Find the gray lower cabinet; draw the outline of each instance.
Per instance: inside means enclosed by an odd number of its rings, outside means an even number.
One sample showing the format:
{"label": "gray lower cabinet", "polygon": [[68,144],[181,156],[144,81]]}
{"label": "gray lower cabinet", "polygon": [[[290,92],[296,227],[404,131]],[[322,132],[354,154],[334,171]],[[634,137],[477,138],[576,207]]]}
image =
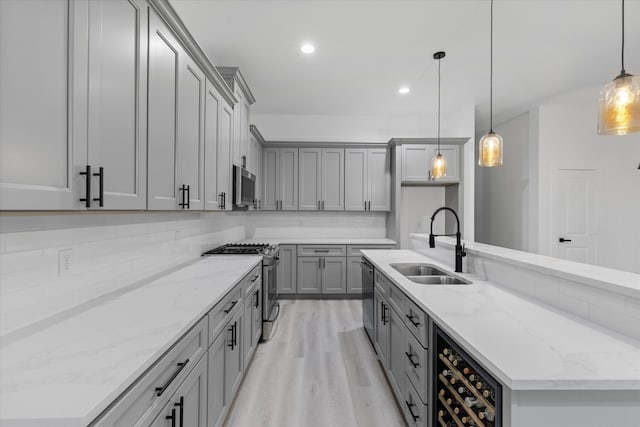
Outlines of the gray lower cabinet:
{"label": "gray lower cabinet", "polygon": [[278,294],[295,294],[297,291],[297,245],[279,245],[279,264],[277,268],[277,288]]}
{"label": "gray lower cabinet", "polygon": [[175,393],[173,395],[155,420],[151,423],[150,427],[164,427],[168,426],[183,427],[207,427],[207,357],[202,357],[198,363]]}
{"label": "gray lower cabinet", "polygon": [[313,294],[344,294],[346,291],[346,257],[338,257],[326,256],[328,257],[306,256],[302,256],[298,258],[298,293],[302,294],[306,293]]}
{"label": "gray lower cabinet", "polygon": [[347,293],[352,294],[362,294],[362,281],[361,256],[349,256],[347,259]]}
{"label": "gray lower cabinet", "polygon": [[386,372],[388,368],[389,352],[389,338],[388,313],[390,308],[386,303],[379,290],[375,288],[374,295],[375,333],[375,348],[381,363]]}
{"label": "gray lower cabinet", "polygon": [[389,379],[392,387],[397,395],[402,395],[404,385],[405,361],[406,357],[404,353],[404,349],[405,333],[406,329],[402,320],[401,315],[397,313],[393,308],[389,308],[388,310],[389,348],[389,358],[388,365]]}
{"label": "gray lower cabinet", "polygon": [[225,396],[225,358],[227,338],[225,333],[221,333],[208,350],[208,425],[211,427],[218,427],[222,425],[225,416],[230,403],[227,396]]}
{"label": "gray lower cabinet", "polygon": [[261,336],[262,328],[261,298],[262,294],[261,290],[262,280],[256,280],[249,290],[245,297],[244,307],[243,336],[243,364],[244,368],[248,367],[256,349]]}
{"label": "gray lower cabinet", "polygon": [[227,328],[224,332],[227,336],[227,343],[225,347],[225,395],[230,397],[230,402],[237,391],[241,383],[243,372],[242,331],[243,317],[244,311],[240,308],[228,324]]}
{"label": "gray lower cabinet", "polygon": [[298,257],[298,275],[297,279],[298,285],[298,292],[296,293],[303,294],[307,293],[316,294],[321,293],[321,285],[322,281],[321,272],[322,271],[321,267],[322,257],[313,257]]}

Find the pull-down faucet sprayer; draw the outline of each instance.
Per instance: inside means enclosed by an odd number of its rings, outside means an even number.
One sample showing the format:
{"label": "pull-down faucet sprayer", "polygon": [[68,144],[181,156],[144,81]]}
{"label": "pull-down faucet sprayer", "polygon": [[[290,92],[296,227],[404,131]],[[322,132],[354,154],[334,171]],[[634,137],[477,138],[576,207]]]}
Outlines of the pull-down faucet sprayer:
{"label": "pull-down faucet sprayer", "polygon": [[[431,217],[431,222],[429,238],[429,248],[435,248],[435,237],[442,236],[456,236],[455,257],[455,272],[462,272],[462,258],[466,256],[466,253],[462,244],[461,246],[461,240],[460,225],[459,218],[456,212],[451,208],[445,206],[439,208],[435,211]],[[444,210],[452,212],[455,217],[457,224],[457,232],[454,234],[445,234],[437,235],[433,234],[433,222],[436,216],[439,212]]]}

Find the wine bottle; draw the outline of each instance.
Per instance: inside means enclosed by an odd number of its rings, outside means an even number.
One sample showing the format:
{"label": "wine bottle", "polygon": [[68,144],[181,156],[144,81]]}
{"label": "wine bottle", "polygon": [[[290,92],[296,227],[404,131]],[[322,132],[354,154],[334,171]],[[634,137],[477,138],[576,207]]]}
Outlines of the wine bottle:
{"label": "wine bottle", "polygon": [[467,406],[470,408],[474,407],[475,406],[482,406],[482,404],[477,398],[473,397],[466,397],[464,401],[466,406]]}
{"label": "wine bottle", "polygon": [[485,410],[479,412],[478,415],[479,419],[485,419],[485,417],[488,421],[493,422],[495,418],[495,414],[491,411],[487,409],[483,409]]}
{"label": "wine bottle", "polygon": [[468,367],[464,367],[462,371],[463,371],[463,374],[467,375],[467,376],[475,373],[476,372],[472,369]]}
{"label": "wine bottle", "polygon": [[468,377],[471,382],[473,382],[477,380],[478,378],[479,377],[475,374],[470,374],[472,375],[468,375],[470,376]]}
{"label": "wine bottle", "polygon": [[449,355],[448,359],[456,366],[462,359],[459,355],[455,355],[451,354],[453,355]]}
{"label": "wine bottle", "polygon": [[474,397],[474,396],[466,387],[462,386],[458,387],[457,391],[461,398],[463,399],[467,397]]}
{"label": "wine bottle", "polygon": [[447,356],[453,354],[453,350],[449,348],[444,348],[442,352],[444,356]]}
{"label": "wine bottle", "polygon": [[445,391],[444,389],[440,389],[439,392],[440,396],[444,396],[445,395]]}
{"label": "wine bottle", "polygon": [[453,374],[454,373],[450,370],[446,369],[442,371],[442,374],[446,377],[452,376]]}

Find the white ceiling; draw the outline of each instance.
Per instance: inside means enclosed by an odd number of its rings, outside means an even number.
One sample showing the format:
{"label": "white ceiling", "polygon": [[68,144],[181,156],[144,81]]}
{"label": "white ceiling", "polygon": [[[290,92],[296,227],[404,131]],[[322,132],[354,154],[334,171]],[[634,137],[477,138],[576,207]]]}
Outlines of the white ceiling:
{"label": "white ceiling", "polygon": [[[257,100],[252,111],[258,114],[375,115],[389,116],[429,114],[435,112],[437,99],[437,62],[431,57],[436,50],[446,50],[447,56],[442,61],[442,106],[444,115],[462,106],[477,105],[478,128],[487,127],[489,98],[489,0],[393,0],[381,1],[359,0],[171,0],[172,5],[215,65],[239,66]],[[541,100],[557,94],[588,86],[602,85],[620,72],[620,0],[494,0],[494,122],[513,117]],[[640,0],[626,0],[626,66],[628,72],[640,75]],[[316,52],[311,56],[304,56],[298,49],[304,40],[316,44]],[[404,83],[413,89],[409,95],[400,96],[396,91]]]}

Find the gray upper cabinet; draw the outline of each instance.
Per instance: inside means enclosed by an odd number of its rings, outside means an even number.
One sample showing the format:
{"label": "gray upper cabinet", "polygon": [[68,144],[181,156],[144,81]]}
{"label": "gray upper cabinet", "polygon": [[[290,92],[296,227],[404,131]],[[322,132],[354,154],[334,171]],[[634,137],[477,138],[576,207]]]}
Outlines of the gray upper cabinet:
{"label": "gray upper cabinet", "polygon": [[263,196],[262,210],[298,210],[298,148],[265,148],[263,152],[264,159],[263,164]]}
{"label": "gray upper cabinet", "polygon": [[204,131],[204,113],[205,77],[203,72],[185,52],[180,57],[178,119],[178,151],[177,155],[178,163],[177,171],[178,177],[178,209],[202,210],[204,206],[204,143],[203,139]]}
{"label": "gray upper cabinet", "polygon": [[220,199],[217,180],[218,164],[218,144],[220,136],[219,117],[219,111],[222,102],[220,94],[207,78],[205,86],[204,107],[204,210],[218,210],[220,206]]}
{"label": "gray upper cabinet", "polygon": [[344,149],[326,148],[299,148],[299,210],[344,210]]}
{"label": "gray upper cabinet", "polygon": [[436,184],[440,182],[445,183],[454,183],[460,181],[459,165],[460,161],[460,153],[458,145],[441,145],[440,152],[447,160],[447,173],[445,177],[435,180],[431,177],[431,160],[438,153],[437,145],[429,144],[403,144],[401,149],[402,155],[402,182],[411,183],[423,183]]}
{"label": "gray upper cabinet", "polygon": [[391,206],[390,201],[390,163],[387,148],[364,148],[362,149],[345,149],[345,156],[345,209],[355,211],[389,211]]}
{"label": "gray upper cabinet", "polygon": [[[19,1],[10,0],[0,2],[0,142],[0,209],[7,210],[53,209],[58,210],[95,208],[116,209],[144,209],[146,205],[146,129],[146,110],[147,6],[144,0],[78,2],[61,0]],[[24,45],[30,47],[27,55],[24,50]]]}
{"label": "gray upper cabinet", "polygon": [[171,31],[158,15],[152,12],[149,17],[149,41],[148,106],[148,158],[148,209],[173,210],[177,208],[178,198],[177,160],[176,155],[178,151],[178,132],[177,115],[179,55],[182,49]]}
{"label": "gray upper cabinet", "polygon": [[233,131],[233,110],[228,103],[222,103],[219,112],[219,120],[220,134],[218,142],[217,159],[217,166],[218,164],[217,175],[218,195],[222,206],[218,209],[225,210],[232,210],[232,198],[231,187],[232,183],[231,172],[231,150]]}

